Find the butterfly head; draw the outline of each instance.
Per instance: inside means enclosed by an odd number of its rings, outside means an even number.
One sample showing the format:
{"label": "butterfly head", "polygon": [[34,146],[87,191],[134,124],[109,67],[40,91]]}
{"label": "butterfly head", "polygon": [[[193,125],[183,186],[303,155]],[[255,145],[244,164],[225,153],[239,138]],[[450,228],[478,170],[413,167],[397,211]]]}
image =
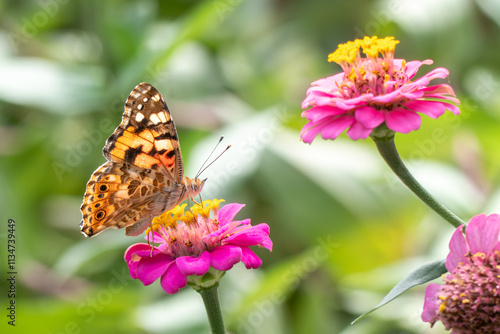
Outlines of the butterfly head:
{"label": "butterfly head", "polygon": [[188,197],[193,198],[197,196],[201,193],[203,187],[206,180],[207,179],[201,180],[197,178],[191,179],[187,177],[183,177],[183,182],[186,188]]}

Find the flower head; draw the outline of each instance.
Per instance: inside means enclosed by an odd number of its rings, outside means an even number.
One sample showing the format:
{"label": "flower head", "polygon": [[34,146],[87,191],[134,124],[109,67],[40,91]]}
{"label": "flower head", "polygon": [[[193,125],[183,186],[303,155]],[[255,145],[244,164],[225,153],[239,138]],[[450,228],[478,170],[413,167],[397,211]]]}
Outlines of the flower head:
{"label": "flower head", "polygon": [[[394,59],[395,46],[400,42],[391,37],[381,38],[374,36],[339,45],[337,50],[329,55],[328,60],[339,64],[344,69],[342,73],[315,81],[308,90],[302,108],[312,107],[301,114],[309,120],[301,132],[301,139],[308,144],[319,134],[325,139],[336,139],[346,128],[348,137],[354,140],[367,138],[374,129],[384,124],[393,132],[407,133],[420,127],[421,121],[419,112],[433,118],[438,118],[448,109],[455,115],[459,114],[458,101],[452,88],[446,84],[428,86],[431,79],[444,78],[450,73],[444,68],[437,68],[417,79],[413,79],[420,66],[432,64],[432,60],[406,62],[404,59]],[[360,48],[365,56],[361,57]]]}
{"label": "flower head", "polygon": [[217,284],[221,277],[238,262],[243,262],[248,269],[261,267],[262,261],[249,247],[254,246],[261,246],[272,251],[272,242],[269,236],[269,226],[265,224],[251,225],[249,218],[241,221],[232,221],[235,216],[245,205],[235,203],[225,205],[219,209],[219,205],[223,200],[203,201],[191,207],[190,211],[184,212],[185,204],[176,207],[153,219],[153,231],[148,231],[146,239],[160,245],[153,247],[146,243],[133,244],[126,251],[124,257],[129,267],[130,273],[132,278],[141,280],[144,285],[148,285],[160,278],[162,288],[169,294],[174,294],[189,283],[193,288],[198,289],[208,288]]}
{"label": "flower head", "polygon": [[458,227],[452,237],[449,244],[450,252],[446,260],[446,267],[449,273],[444,279],[444,285],[433,283],[429,284],[426,289],[424,308],[422,315],[422,320],[432,325],[440,320],[447,329],[452,329],[453,334],[461,334],[500,333],[500,215],[495,214],[488,216],[482,214],[472,218],[470,222],[465,228],[465,236],[463,232],[463,226]]}

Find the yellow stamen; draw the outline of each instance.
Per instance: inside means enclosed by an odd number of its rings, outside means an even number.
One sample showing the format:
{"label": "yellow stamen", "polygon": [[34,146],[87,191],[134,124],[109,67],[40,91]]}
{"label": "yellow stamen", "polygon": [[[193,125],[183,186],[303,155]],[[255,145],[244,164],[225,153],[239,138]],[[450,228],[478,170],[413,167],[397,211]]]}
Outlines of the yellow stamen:
{"label": "yellow stamen", "polygon": [[385,55],[394,53],[395,47],[399,42],[392,37],[379,38],[375,36],[370,37],[366,36],[362,39],[357,39],[354,41],[350,41],[344,44],[339,44],[337,50],[328,55],[328,62],[335,62],[339,64],[345,63],[349,63],[351,64],[357,61],[360,56],[359,51],[360,47],[367,57],[373,58],[377,58],[379,54]]}
{"label": "yellow stamen", "polygon": [[[166,227],[176,228],[178,223],[182,222],[187,225],[194,224],[197,222],[197,217],[200,216],[205,217],[209,217],[211,211],[217,212],[220,203],[224,201],[223,199],[216,199],[212,200],[206,200],[199,204],[196,204],[191,207],[189,211],[185,211],[186,204],[179,205],[171,210],[165,212],[159,216],[154,218],[152,223],[153,227],[153,230],[159,230],[161,226]],[[148,233],[149,229],[145,232]]]}

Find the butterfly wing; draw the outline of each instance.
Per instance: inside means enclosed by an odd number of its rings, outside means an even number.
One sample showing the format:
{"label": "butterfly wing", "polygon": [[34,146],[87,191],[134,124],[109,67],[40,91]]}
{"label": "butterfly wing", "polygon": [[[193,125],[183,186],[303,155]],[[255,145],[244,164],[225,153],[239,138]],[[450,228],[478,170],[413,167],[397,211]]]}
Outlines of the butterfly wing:
{"label": "butterfly wing", "polygon": [[107,141],[103,151],[104,156],[110,161],[130,164],[138,168],[161,170],[168,178],[177,183],[182,183],[183,173],[183,165],[177,132],[172,117],[162,96],[154,87],[146,83],[141,83],[135,87],[126,101],[125,110],[121,123]]}
{"label": "butterfly wing", "polygon": [[[174,185],[159,172],[144,170],[139,170],[127,164],[107,162],[98,168],[93,174],[87,185],[87,190],[81,208],[83,217],[80,230],[88,236],[93,236],[108,228],[120,228],[127,227],[127,235],[137,235],[143,232],[151,218],[165,211],[175,197],[179,197],[182,187]],[[162,187],[160,184],[164,184],[166,189],[171,191],[161,191]]]}
{"label": "butterfly wing", "polygon": [[127,235],[137,235],[145,229],[144,222],[172,207],[184,198],[183,173],[183,166],[176,128],[164,99],[156,89],[147,83],[140,83],[131,93],[126,102],[124,115],[120,124],[106,142],[103,152],[108,161],[94,172],[88,183],[81,208],[83,219],[81,223],[81,231],[88,236],[92,236],[109,227],[118,228],[127,227]]}

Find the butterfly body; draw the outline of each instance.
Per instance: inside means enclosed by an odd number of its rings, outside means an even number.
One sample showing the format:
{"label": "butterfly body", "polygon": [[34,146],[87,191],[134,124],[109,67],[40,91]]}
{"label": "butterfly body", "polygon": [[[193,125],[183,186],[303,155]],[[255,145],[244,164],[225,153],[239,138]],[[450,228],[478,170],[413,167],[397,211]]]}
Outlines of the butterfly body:
{"label": "butterfly body", "polygon": [[176,206],[188,197],[194,197],[201,192],[205,180],[193,179],[183,176],[183,164],[176,129],[168,109],[160,93],[148,83],[141,83],[131,93],[126,102],[124,115],[121,123],[107,141],[102,153],[108,161],[96,170],[88,183],[81,208],[83,218],[80,224],[81,230],[88,237],[93,236],[108,228],[126,228],[126,235],[138,235],[146,229],[152,218]]}

